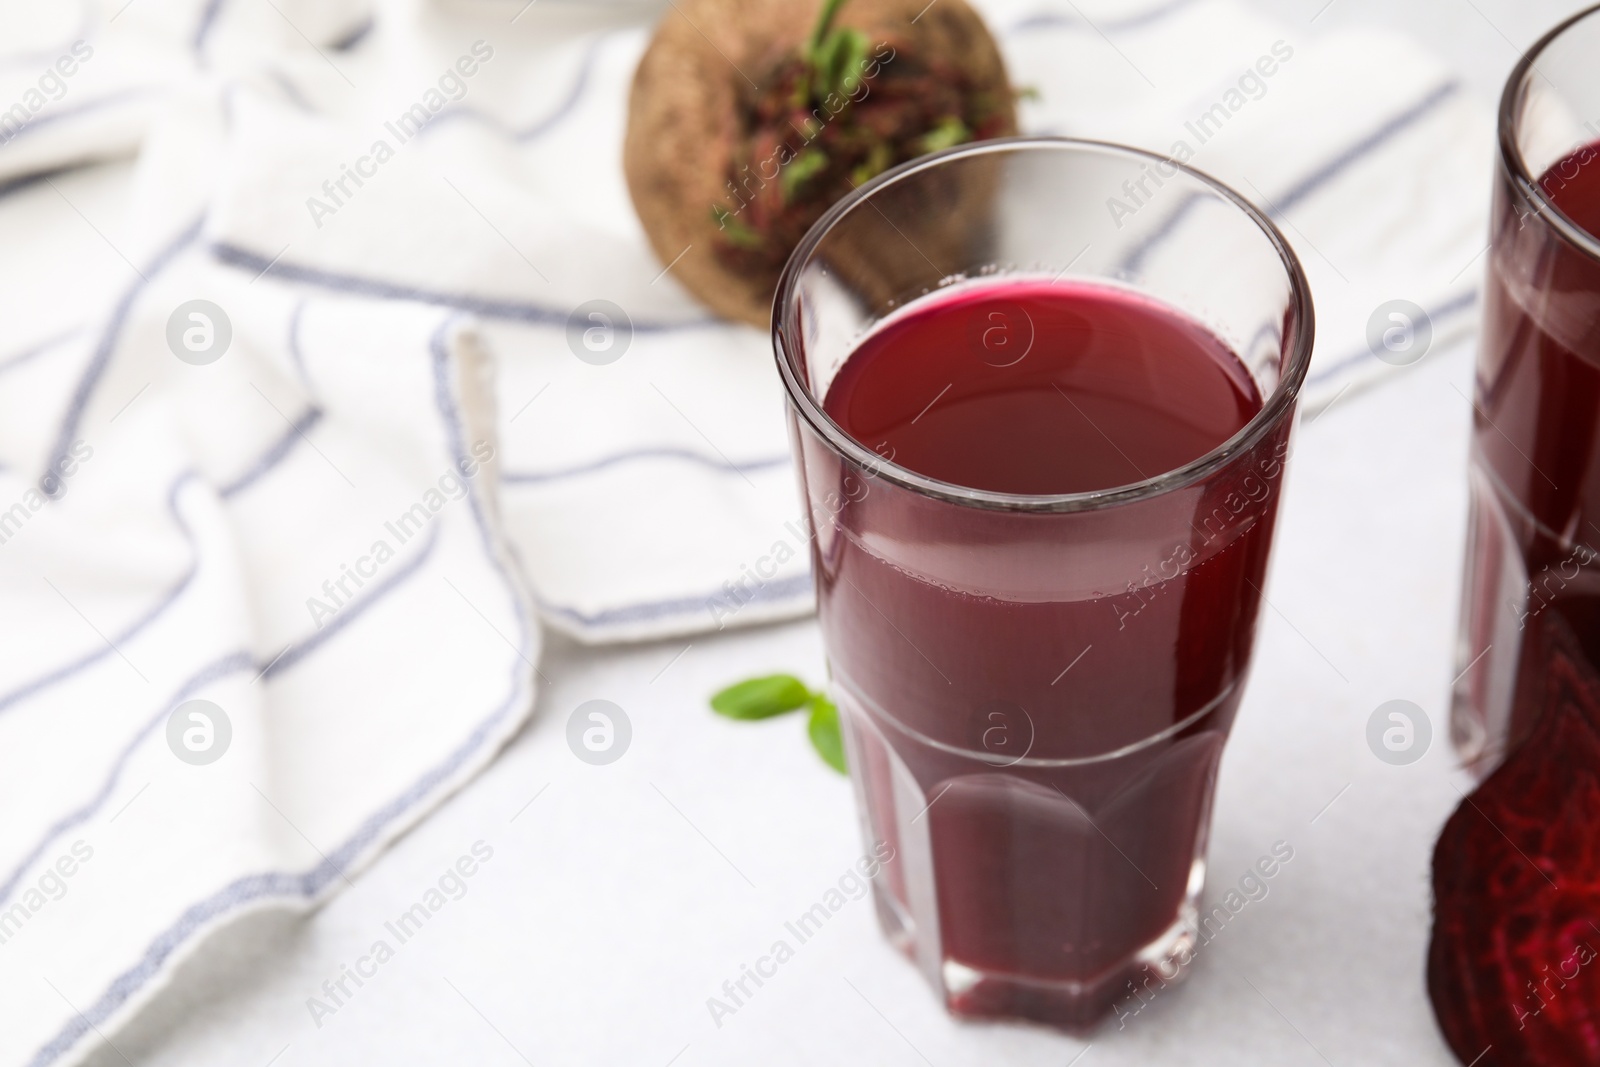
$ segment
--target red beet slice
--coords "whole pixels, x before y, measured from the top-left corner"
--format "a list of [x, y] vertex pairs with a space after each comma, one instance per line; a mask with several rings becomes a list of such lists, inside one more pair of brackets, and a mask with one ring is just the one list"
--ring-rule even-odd
[[1428, 988], [1440, 1029], [1461, 1063], [1482, 1067], [1593, 1067], [1600, 1064], [1600, 679], [1567, 626], [1551, 611], [1540, 620], [1545, 655], [1528, 661], [1546, 663], [1541, 709], [1530, 737], [1449, 817], [1436, 846], [1433, 863], [1434, 925], [1428, 960]]

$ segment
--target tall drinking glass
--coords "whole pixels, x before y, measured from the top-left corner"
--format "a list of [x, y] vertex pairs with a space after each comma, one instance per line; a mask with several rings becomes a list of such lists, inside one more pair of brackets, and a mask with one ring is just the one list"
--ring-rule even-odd
[[[1177, 978], [1196, 941], [1212, 795], [1221, 751], [1243, 692], [1297, 401], [1313, 343], [1312, 302], [1297, 259], [1273, 224], [1229, 188], [1173, 161], [1116, 145], [1059, 139], [1011, 139], [956, 148], [906, 165], [855, 191], [813, 227], [786, 267], [775, 303], [773, 334], [813, 536], [812, 555], [824, 641], [868, 845], [894, 854], [873, 883], [878, 914], [889, 939], [915, 961], [956, 1015], [1023, 1017], [1075, 1030], [1093, 1024], [1123, 998]], [[1232, 352], [1260, 407], [1238, 432], [1186, 465], [1103, 490], [1044, 496], [985, 491], [925, 476], [855, 439], [825, 410], [831, 384], [865, 337], [955, 288], [1005, 285], [1019, 279], [1115, 289], [1196, 324]], [[1040, 325], [1004, 317], [965, 337], [979, 375], [1061, 342]], [[1098, 427], [1112, 444], [1138, 430], [1103, 417]]]
[[1527, 738], [1544, 705], [1551, 665], [1559, 657], [1593, 681], [1600, 652], [1600, 370], [1600, 188], [1600, 65], [1600, 8], [1591, 8], [1559, 26], [1528, 51], [1507, 82], [1499, 111], [1498, 154], [1477, 378], [1470, 469], [1471, 508], [1452, 726], [1453, 739], [1463, 759], [1484, 775]]

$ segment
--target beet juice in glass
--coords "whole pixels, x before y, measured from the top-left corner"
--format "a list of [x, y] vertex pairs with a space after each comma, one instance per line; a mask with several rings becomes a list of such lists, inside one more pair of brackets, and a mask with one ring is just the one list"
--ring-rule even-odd
[[1553, 657], [1579, 649], [1577, 666], [1587, 679], [1600, 678], [1600, 385], [1600, 146], [1600, 76], [1593, 59], [1600, 50], [1600, 9], [1591, 9], [1560, 26], [1529, 51], [1508, 82], [1500, 107], [1498, 159], [1477, 377], [1471, 459], [1471, 509], [1452, 730], [1459, 752], [1480, 774], [1487, 774], [1528, 736], [1546, 701], [1546, 682]]
[[850, 195], [814, 226], [787, 266], [775, 303], [774, 338], [811, 525], [820, 620], [867, 841], [895, 849], [873, 885], [881, 924], [960, 1016], [1025, 1018], [1074, 1030], [1090, 1026], [1148, 981], [1171, 982], [1193, 948], [1211, 802], [1220, 755], [1244, 688], [1295, 408], [1313, 344], [1312, 303], [1296, 257], [1270, 222], [1229, 189], [1170, 160], [1114, 145], [1055, 139], [1011, 139], [961, 147], [902, 166]]

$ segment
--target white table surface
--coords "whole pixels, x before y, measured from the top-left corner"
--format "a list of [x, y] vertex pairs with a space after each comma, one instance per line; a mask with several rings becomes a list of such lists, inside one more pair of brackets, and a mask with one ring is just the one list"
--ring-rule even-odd
[[[1299, 430], [1250, 686], [1222, 767], [1206, 900], [1214, 900], [1279, 839], [1294, 846], [1294, 859], [1200, 955], [1187, 984], [1165, 993], [1119, 1032], [1114, 1022], [1086, 1043], [1027, 1026], [958, 1024], [945, 1016], [918, 974], [880, 938], [869, 902], [851, 902], [735, 1015], [714, 1026], [705, 1001], [758, 956], [855, 861], [861, 849], [849, 786], [810, 754], [798, 716], [757, 725], [729, 724], [708, 713], [706, 694], [742, 676], [783, 669], [819, 681], [824, 672], [815, 621], [652, 645], [594, 650], [551, 639], [535, 718], [497, 762], [318, 913], [304, 920], [262, 914], [240, 923], [188, 964], [143, 1016], [90, 1059], [94, 1066], [391, 1063], [710, 1065], [1085, 1064], [1449, 1065], [1423, 990], [1432, 840], [1465, 783], [1448, 748], [1447, 704], [1464, 531], [1466, 441], [1472, 380], [1471, 345], [1434, 353], [1370, 391], [1347, 396]], [[1446, 57], [1489, 107], [1517, 53], [1575, 4], [1538, 0], [1332, 0], [1307, 33], [1369, 21], [1398, 26]], [[450, 903], [332, 1015], [314, 1023], [306, 1002], [387, 932], [385, 928], [480, 839], [495, 850], [459, 900]], [[1380, 702], [1414, 700], [1433, 721], [1433, 748], [1415, 765], [1390, 767], [1367, 751], [1364, 724]], [[612, 766], [583, 765], [565, 746], [567, 714], [593, 697], [621, 704], [633, 722], [632, 747]], [[1325, 0], [1260, 5], [1303, 25]]]

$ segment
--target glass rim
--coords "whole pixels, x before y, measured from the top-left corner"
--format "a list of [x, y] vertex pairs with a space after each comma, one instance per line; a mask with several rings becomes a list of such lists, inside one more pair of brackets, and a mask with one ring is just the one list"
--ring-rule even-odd
[[[1294, 404], [1308, 372], [1315, 333], [1314, 309], [1309, 284], [1297, 255], [1274, 222], [1233, 189], [1203, 171], [1154, 152], [1101, 140], [1048, 136], [1014, 136], [953, 147], [908, 161], [861, 185], [832, 206], [807, 232], [782, 269], [774, 299], [770, 325], [775, 357], [790, 402], [797, 414], [835, 451], [882, 478], [914, 492], [956, 504], [1005, 511], [1049, 513], [1096, 510], [1152, 497], [1198, 482], [1256, 445], [1278, 424]], [[971, 156], [1042, 150], [1110, 153], [1168, 165], [1208, 188], [1253, 221], [1277, 253], [1287, 277], [1296, 336], [1276, 386], [1252, 420], [1216, 448], [1179, 467], [1136, 482], [1100, 490], [1060, 494], [1017, 494], [980, 490], [926, 476], [886, 459], [855, 440], [823, 409], [799, 377], [795, 357], [800, 352], [796, 310], [797, 288], [802, 267], [809, 262], [818, 245], [844, 217], [887, 187], [923, 171]]]
[[1549, 224], [1562, 238], [1592, 259], [1600, 261], [1600, 241], [1569, 217], [1546, 195], [1532, 175], [1517, 141], [1520, 119], [1517, 110], [1538, 60], [1546, 48], [1576, 24], [1600, 12], [1599, 2], [1566, 18], [1538, 39], [1521, 57], [1509, 75], [1501, 95], [1497, 116], [1497, 138], [1499, 162], [1509, 178], [1513, 193]]

